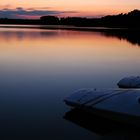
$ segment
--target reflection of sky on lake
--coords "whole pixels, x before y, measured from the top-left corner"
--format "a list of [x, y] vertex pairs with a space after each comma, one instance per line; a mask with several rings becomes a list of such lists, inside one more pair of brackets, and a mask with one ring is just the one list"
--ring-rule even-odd
[[[36, 135], [36, 137], [52, 137], [52, 139], [65, 139], [69, 136], [75, 136], [80, 139], [93, 139], [94, 135], [86, 130], [85, 130], [67, 122], [62, 118], [66, 109], [63, 103], [63, 99], [76, 89], [89, 87], [106, 88], [112, 88], [116, 87], [116, 83], [124, 76], [139, 75], [140, 65], [139, 57], [140, 55], [140, 51], [139, 47], [135, 46], [124, 40], [120, 40], [114, 37], [108, 37], [96, 32], [90, 32], [51, 30], [27, 29], [0, 29], [0, 87], [1, 91], [0, 98], [1, 112], [0, 121], [2, 124], [0, 128], [1, 130], [3, 127], [3, 134], [8, 133], [11, 135], [17, 134], [17, 137], [21, 135], [28, 136]], [[51, 135], [52, 131], [55, 135]], [[68, 138], [72, 140], [72, 137]]]

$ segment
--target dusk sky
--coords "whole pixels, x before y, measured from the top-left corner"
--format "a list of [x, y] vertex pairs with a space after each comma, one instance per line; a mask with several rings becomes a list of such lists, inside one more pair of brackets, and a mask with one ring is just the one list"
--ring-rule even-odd
[[11, 0], [5, 1], [7, 0], [1, 0], [0, 7], [0, 19], [1, 17], [14, 18], [39, 18], [40, 16], [47, 15], [52, 15], [61, 17], [66, 16], [75, 16], [94, 17], [100, 17], [105, 15], [112, 14], [126, 13], [135, 9], [140, 9], [140, 0], [93, 0], [68, 0], [70, 1], [62, 0]]

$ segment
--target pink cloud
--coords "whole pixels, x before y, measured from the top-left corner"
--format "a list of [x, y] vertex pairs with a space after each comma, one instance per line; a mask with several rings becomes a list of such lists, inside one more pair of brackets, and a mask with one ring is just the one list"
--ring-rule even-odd
[[40, 15], [22, 15], [16, 14], [16, 16], [15, 14], [16, 18], [27, 19], [39, 19], [40, 17]]

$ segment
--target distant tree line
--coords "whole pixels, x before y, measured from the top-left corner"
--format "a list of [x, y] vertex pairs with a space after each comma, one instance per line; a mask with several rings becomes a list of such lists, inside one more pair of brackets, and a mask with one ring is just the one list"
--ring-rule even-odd
[[41, 21], [40, 23], [40, 20], [36, 19], [37, 20], [27, 19], [11, 19], [5, 18], [1, 18], [0, 20], [0, 24], [15, 24], [28, 25], [40, 25]]
[[140, 11], [138, 10], [134, 10], [132, 11], [127, 14], [121, 14], [117, 15], [109, 16], [102, 17], [100, 22], [101, 22], [102, 25], [112, 27], [131, 27], [135, 28], [136, 27], [140, 27]]
[[129, 28], [140, 28], [140, 11], [138, 10], [134, 10], [126, 14], [111, 15], [105, 16], [101, 18], [91, 18], [75, 17], [71, 17], [59, 18], [55, 16], [43, 16], [39, 19], [38, 20], [26, 19], [5, 19], [7, 18], [0, 19], [0, 24], [25, 24], [42, 25], [67, 25], [89, 27], [98, 27], [96, 26], [105, 27], [116, 27], [120, 28], [124, 27]]

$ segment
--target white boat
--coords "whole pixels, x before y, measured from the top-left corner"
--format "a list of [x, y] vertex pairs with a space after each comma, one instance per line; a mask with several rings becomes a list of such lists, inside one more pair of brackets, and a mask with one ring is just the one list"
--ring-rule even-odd
[[68, 97], [64, 100], [66, 104], [73, 107], [82, 109], [84, 110], [95, 114], [109, 119], [120, 121], [126, 123], [138, 125], [140, 125], [140, 90], [132, 89], [89, 89], [82, 89], [75, 92], [75, 93]]
[[140, 77], [138, 76], [129, 76], [131, 77], [126, 77], [120, 80], [118, 83], [119, 88], [140, 88]]

